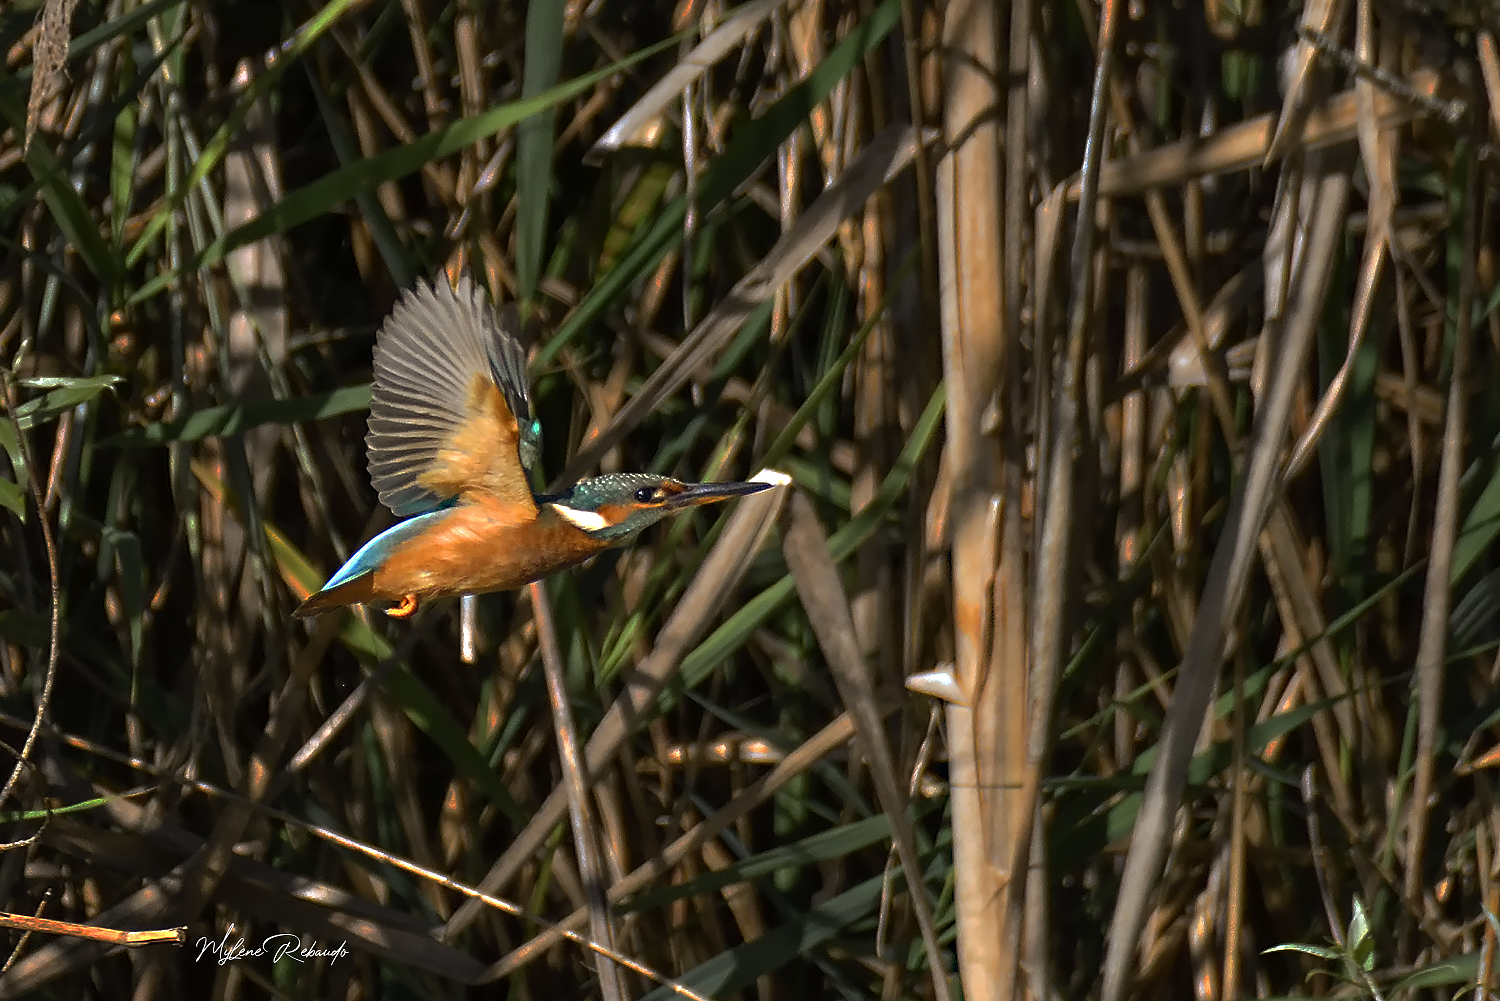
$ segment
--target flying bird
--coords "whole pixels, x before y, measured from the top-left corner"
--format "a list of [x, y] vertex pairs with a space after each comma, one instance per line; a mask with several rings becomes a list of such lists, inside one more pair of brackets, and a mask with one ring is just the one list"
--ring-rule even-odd
[[366, 440], [370, 478], [381, 503], [403, 520], [366, 543], [315, 593], [302, 602], [293, 614], [306, 617], [355, 603], [394, 602], [387, 614], [405, 618], [427, 599], [518, 588], [578, 564], [608, 548], [624, 544], [653, 523], [688, 508], [757, 492], [772, 484], [761, 482], [688, 483], [645, 473], [609, 474], [586, 480], [557, 495], [533, 494], [531, 473], [539, 457], [541, 426], [532, 413], [527, 384], [525, 353], [515, 335], [518, 320], [513, 306], [496, 315], [484, 291], [463, 274], [454, 287], [443, 279], [405, 292], [376, 335], [372, 400]]

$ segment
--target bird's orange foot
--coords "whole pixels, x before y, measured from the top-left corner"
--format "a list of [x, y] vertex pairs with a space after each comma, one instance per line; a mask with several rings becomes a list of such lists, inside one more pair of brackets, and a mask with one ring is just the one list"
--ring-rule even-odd
[[415, 613], [419, 604], [419, 600], [416, 594], [408, 594], [402, 597], [400, 604], [393, 608], [384, 610], [388, 616], [396, 618], [406, 618]]

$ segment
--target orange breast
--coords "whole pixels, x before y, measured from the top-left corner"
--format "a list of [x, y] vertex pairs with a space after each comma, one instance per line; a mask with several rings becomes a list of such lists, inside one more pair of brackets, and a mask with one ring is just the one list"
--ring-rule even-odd
[[394, 601], [410, 593], [423, 599], [462, 594], [514, 589], [579, 563], [607, 547], [567, 522], [547, 514], [538, 519], [518, 520], [513, 507], [487, 500], [460, 505], [426, 532], [404, 543], [374, 572], [374, 595]]

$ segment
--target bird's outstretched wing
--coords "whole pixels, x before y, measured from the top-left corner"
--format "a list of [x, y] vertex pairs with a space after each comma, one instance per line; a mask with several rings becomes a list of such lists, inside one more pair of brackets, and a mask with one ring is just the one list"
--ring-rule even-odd
[[423, 282], [404, 294], [378, 333], [374, 355], [374, 380], [367, 439], [369, 472], [380, 501], [399, 517], [424, 513], [461, 498], [491, 497], [533, 516], [536, 509], [530, 486], [530, 471], [539, 450], [540, 427], [532, 415], [527, 388], [524, 351], [513, 332], [518, 324], [513, 306], [497, 317], [484, 291], [463, 274], [454, 288], [441, 278], [434, 286]]

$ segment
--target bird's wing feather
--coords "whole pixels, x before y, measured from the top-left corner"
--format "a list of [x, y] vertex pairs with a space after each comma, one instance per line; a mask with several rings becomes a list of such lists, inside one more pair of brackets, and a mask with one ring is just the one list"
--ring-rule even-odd
[[454, 288], [441, 279], [433, 286], [422, 282], [404, 295], [379, 331], [374, 356], [374, 383], [367, 438], [370, 477], [382, 503], [400, 517], [431, 511], [467, 494], [486, 494], [535, 513], [529, 471], [538, 451], [539, 428], [532, 415], [527, 389], [524, 352], [514, 334], [514, 308], [497, 317], [483, 291], [464, 274]]

